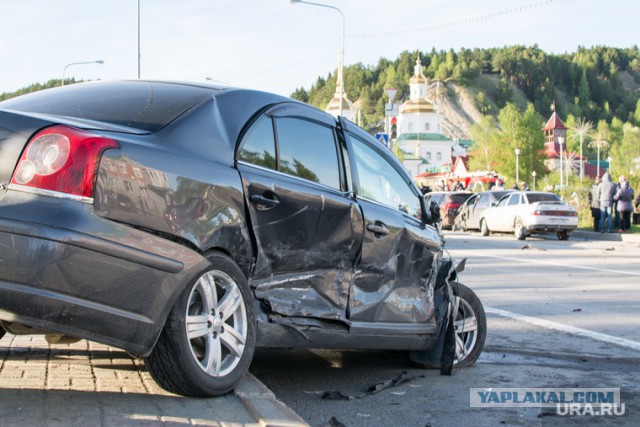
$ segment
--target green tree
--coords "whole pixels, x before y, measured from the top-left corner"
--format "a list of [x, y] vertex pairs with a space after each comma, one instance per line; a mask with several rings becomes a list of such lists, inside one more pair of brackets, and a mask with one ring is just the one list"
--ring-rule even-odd
[[620, 143], [613, 146], [611, 150], [611, 157], [613, 157], [612, 173], [614, 177], [620, 175], [630, 176], [638, 173], [638, 165], [637, 161], [640, 157], [640, 128], [627, 122], [623, 127], [623, 135]]
[[495, 154], [497, 149], [496, 144], [498, 144], [498, 129], [495, 120], [490, 116], [483, 116], [479, 123], [472, 125], [470, 132], [474, 144], [470, 152], [469, 167], [471, 171], [495, 171], [498, 165], [495, 160]]

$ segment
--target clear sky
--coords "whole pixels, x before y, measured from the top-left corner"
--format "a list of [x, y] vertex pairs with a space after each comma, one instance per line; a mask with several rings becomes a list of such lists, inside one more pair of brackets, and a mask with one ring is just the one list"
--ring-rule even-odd
[[[288, 0], [140, 0], [140, 22], [141, 78], [204, 81], [208, 78], [229, 84], [289, 95], [298, 87], [310, 88], [319, 76], [325, 77], [337, 68], [342, 22], [338, 11], [310, 5], [290, 4]], [[536, 44], [547, 53], [575, 52], [579, 46], [590, 47], [600, 45], [623, 48], [640, 44], [640, 0], [314, 0], [340, 8], [345, 18], [344, 65], [359, 63], [374, 66], [381, 57], [394, 60], [402, 51], [500, 47], [517, 44], [529, 46]], [[70, 63], [103, 60], [104, 64], [72, 65], [66, 68], [65, 76], [88, 80], [136, 79], [138, 72], [138, 33], [137, 0], [0, 0], [0, 92], [11, 92], [34, 83], [62, 77], [65, 67]]]

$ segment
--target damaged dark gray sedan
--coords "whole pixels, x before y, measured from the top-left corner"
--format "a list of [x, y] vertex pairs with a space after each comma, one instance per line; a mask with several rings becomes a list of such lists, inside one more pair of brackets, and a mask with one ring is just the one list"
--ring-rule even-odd
[[0, 103], [0, 332], [56, 334], [97, 341], [142, 356], [151, 375], [163, 388], [182, 395], [209, 396], [230, 392], [247, 370], [256, 347], [407, 350], [409, 362], [450, 372], [452, 366], [473, 364], [482, 350], [486, 331], [485, 314], [477, 296], [457, 280], [461, 265], [443, 257], [443, 243], [421, 193], [397, 159], [375, 139], [354, 124], [288, 98], [257, 91], [173, 82], [125, 81], [73, 85], [26, 95]]

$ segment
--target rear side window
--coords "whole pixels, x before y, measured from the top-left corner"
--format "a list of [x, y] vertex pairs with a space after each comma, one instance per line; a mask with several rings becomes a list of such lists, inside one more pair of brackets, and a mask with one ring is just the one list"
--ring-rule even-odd
[[251, 128], [244, 138], [238, 155], [238, 159], [256, 165], [265, 167], [271, 169], [276, 169], [276, 159], [275, 142], [272, 121], [268, 116], [262, 116]]
[[339, 164], [335, 138], [333, 128], [302, 119], [286, 117], [275, 118], [275, 126], [277, 138], [279, 160], [279, 171], [296, 176], [340, 190]]
[[82, 119], [94, 120], [155, 133], [174, 120], [189, 109], [213, 95], [216, 89], [186, 85], [151, 82], [128, 82], [106, 82], [72, 85], [58, 89], [44, 90], [2, 102], [0, 108], [35, 113], [65, 116]]

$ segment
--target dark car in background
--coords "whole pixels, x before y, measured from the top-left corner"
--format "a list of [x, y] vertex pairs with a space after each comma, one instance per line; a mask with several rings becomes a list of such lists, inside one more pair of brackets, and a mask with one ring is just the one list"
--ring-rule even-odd
[[436, 191], [425, 194], [425, 198], [428, 206], [432, 203], [435, 203], [438, 207], [440, 214], [441, 225], [442, 229], [452, 229], [459, 209], [466, 200], [474, 194], [468, 191]]
[[452, 365], [473, 365], [483, 347], [487, 324], [480, 299], [457, 278], [463, 264], [444, 257], [441, 238], [421, 193], [399, 161], [384, 146], [358, 126], [297, 101], [263, 92], [210, 85], [136, 80], [69, 85], [0, 102], [0, 332], [58, 334], [105, 343], [143, 357], [151, 376], [168, 391], [189, 396], [220, 395], [233, 389], [249, 367], [256, 346], [298, 348], [406, 350], [414, 364], [450, 371]]
[[480, 230], [480, 218], [483, 211], [499, 201], [503, 196], [514, 190], [497, 190], [493, 191], [484, 191], [477, 193], [475, 193], [465, 201], [459, 209], [457, 216], [454, 222], [454, 227], [466, 231], [470, 229], [476, 230]]

